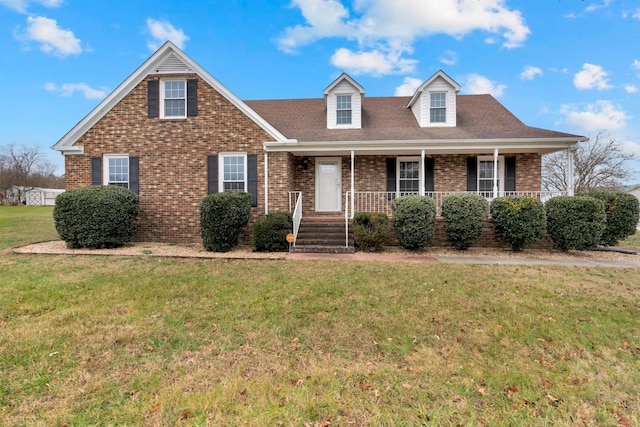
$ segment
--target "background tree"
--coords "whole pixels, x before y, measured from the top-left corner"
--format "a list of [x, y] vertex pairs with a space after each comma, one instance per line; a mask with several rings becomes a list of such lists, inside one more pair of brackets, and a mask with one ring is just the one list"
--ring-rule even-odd
[[[617, 190], [633, 175], [626, 165], [627, 161], [636, 158], [635, 154], [626, 152], [621, 142], [610, 137], [609, 133], [601, 132], [596, 137], [580, 143], [570, 149], [574, 156], [574, 193], [578, 194], [587, 192], [594, 189]], [[542, 183], [544, 189], [550, 191], [569, 191], [567, 152], [563, 151], [543, 156]]]
[[[0, 204], [8, 201], [16, 203], [23, 199], [23, 193], [37, 187], [48, 188], [64, 188], [64, 177], [55, 175], [55, 167], [49, 162], [45, 160], [44, 155], [39, 147], [14, 144], [10, 144], [5, 146], [0, 146]], [[13, 186], [14, 191], [10, 191]]]

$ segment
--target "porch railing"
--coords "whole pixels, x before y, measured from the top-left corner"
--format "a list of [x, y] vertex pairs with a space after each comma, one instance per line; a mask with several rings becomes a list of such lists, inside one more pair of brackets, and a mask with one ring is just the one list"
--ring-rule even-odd
[[[386, 214], [391, 218], [391, 204], [394, 199], [398, 197], [418, 193], [376, 192], [357, 192], [352, 193], [354, 209], [349, 213], [351, 219], [356, 212], [381, 212]], [[536, 191], [516, 191], [512, 192], [500, 192], [499, 197], [515, 195], [537, 198], [543, 202], [553, 197], [567, 194], [566, 192]], [[442, 200], [446, 195], [463, 193], [465, 192], [428, 192], [424, 195], [434, 199], [436, 207], [436, 213], [439, 217], [441, 214]], [[493, 192], [474, 192], [482, 195], [489, 200], [492, 200]], [[345, 204], [345, 212], [347, 212], [347, 207]]]
[[299, 228], [302, 217], [302, 192], [298, 191], [289, 192], [289, 211], [294, 213], [292, 214], [293, 224], [293, 231], [294, 237], [293, 246], [295, 247], [296, 242]]
[[346, 191], [345, 196], [345, 209], [344, 207], [345, 215], [345, 247], [348, 248], [349, 246], [349, 221], [353, 216], [352, 214], [351, 216], [349, 211], [350, 203], [349, 205], [351, 191]]

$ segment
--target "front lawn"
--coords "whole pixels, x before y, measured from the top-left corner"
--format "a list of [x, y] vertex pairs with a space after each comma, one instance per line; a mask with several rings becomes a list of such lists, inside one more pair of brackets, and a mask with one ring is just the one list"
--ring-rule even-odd
[[636, 269], [571, 268], [540, 266], [492, 266], [380, 262], [179, 260], [138, 257], [79, 257], [7, 255], [0, 258], [0, 417], [5, 425], [153, 425], [358, 426], [367, 425], [500, 426], [535, 425], [640, 425], [640, 275]]
[[4, 206], [0, 205], [0, 251], [10, 248], [30, 243], [50, 240], [54, 240], [59, 238], [54, 226], [53, 216], [53, 207], [29, 206]]

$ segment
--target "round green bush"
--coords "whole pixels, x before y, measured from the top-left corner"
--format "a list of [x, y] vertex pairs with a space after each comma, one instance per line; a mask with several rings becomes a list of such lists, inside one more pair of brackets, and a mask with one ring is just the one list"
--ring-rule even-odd
[[435, 229], [435, 203], [432, 198], [418, 195], [410, 195], [397, 198], [392, 203], [393, 228], [397, 235], [399, 243], [403, 248], [410, 249], [417, 249], [425, 247], [433, 237]]
[[384, 213], [359, 212], [355, 214], [352, 222], [352, 226], [354, 237], [355, 248], [366, 251], [381, 251], [387, 243], [390, 237], [389, 217]]
[[120, 246], [128, 242], [136, 232], [135, 220], [139, 212], [139, 203], [138, 196], [129, 190], [116, 186], [92, 186], [69, 190], [57, 196], [53, 213], [55, 227], [61, 239], [65, 241], [68, 248], [111, 248]]
[[226, 252], [230, 250], [238, 244], [238, 238], [243, 229], [248, 223], [250, 218], [251, 200], [251, 194], [244, 192], [224, 192], [212, 194], [207, 196], [201, 201], [200, 210], [200, 216], [201, 236], [203, 239], [203, 245], [206, 250], [218, 252]]
[[467, 193], [446, 195], [443, 199], [442, 204], [442, 216], [444, 220], [444, 228], [447, 239], [457, 250], [466, 250], [475, 243], [482, 233], [489, 215], [489, 204], [485, 198], [479, 194]]
[[261, 220], [256, 222], [253, 227], [253, 237], [255, 250], [260, 251], [275, 252], [288, 250], [289, 244], [286, 239], [287, 234], [291, 233], [293, 227], [292, 214], [288, 212], [277, 212], [268, 214]]
[[611, 246], [615, 245], [620, 241], [631, 235], [635, 234], [637, 225], [639, 220], [639, 200], [634, 196], [625, 192], [597, 191], [594, 190], [587, 193], [587, 196], [596, 198], [604, 202], [606, 217], [606, 227], [602, 235], [600, 243], [604, 245]]
[[509, 196], [494, 199], [491, 204], [491, 215], [494, 222], [496, 234], [503, 240], [511, 245], [513, 251], [521, 251], [527, 244], [534, 243], [542, 239], [546, 233], [546, 217], [544, 205], [541, 201], [535, 198], [520, 196]]
[[605, 229], [606, 221], [606, 215], [603, 201], [594, 198], [579, 196], [572, 197], [566, 196], [559, 196], [546, 201], [545, 207], [547, 218], [547, 230], [551, 238], [558, 248], [564, 251], [573, 250], [590, 250], [597, 246]]

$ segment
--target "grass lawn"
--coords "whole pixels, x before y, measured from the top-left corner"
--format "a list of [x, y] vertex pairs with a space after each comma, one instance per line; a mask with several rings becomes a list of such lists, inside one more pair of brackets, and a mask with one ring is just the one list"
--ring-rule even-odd
[[[0, 263], [0, 425], [114, 425], [389, 426], [542, 426], [640, 425], [640, 276], [637, 269], [625, 269], [328, 261], [239, 261], [86, 256], [82, 257], [3, 254]], [[38, 237], [16, 236], [17, 242], [42, 239]]]
[[13, 247], [40, 241], [54, 240], [59, 238], [54, 226], [52, 215], [53, 207], [27, 206], [4, 206], [0, 205], [0, 251]]

